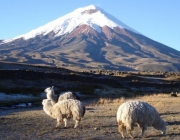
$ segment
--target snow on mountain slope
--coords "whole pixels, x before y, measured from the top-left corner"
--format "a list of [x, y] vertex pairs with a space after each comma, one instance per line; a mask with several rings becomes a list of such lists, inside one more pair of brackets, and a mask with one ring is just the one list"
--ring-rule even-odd
[[13, 39], [5, 40], [2, 42], [6, 43], [16, 39], [24, 37], [23, 38], [26, 40], [30, 38], [32, 38], [38, 35], [45, 35], [52, 31], [57, 35], [54, 36], [58, 36], [66, 34], [71, 32], [77, 27], [83, 24], [89, 25], [91, 27], [100, 33], [101, 31], [101, 27], [105, 26], [105, 25], [113, 29], [113, 27], [117, 27], [124, 28], [131, 31], [138, 33], [139, 32], [137, 32], [126, 25], [111, 15], [110, 15], [100, 8], [93, 5], [90, 5], [90, 6], [79, 8], [70, 13], [55, 20], [51, 22], [47, 23], [47, 24], [29, 32], [26, 34], [21, 35], [14, 38]]
[[37, 65], [62, 67], [70, 69], [103, 69], [126, 70], [171, 71], [178, 71], [180, 68], [180, 52], [153, 40], [137, 32], [100, 8], [99, 8], [92, 5], [77, 9], [70, 13], [32, 31], [26, 34], [14, 38], [10, 40], [0, 40], [0, 61], [28, 64]]

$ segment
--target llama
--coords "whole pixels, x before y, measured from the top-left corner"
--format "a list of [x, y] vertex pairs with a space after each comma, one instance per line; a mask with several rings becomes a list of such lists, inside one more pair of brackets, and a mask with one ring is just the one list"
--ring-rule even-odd
[[56, 128], [58, 128], [59, 127], [61, 122], [64, 121], [65, 125], [66, 128], [67, 126], [67, 119], [73, 118], [74, 122], [75, 120], [75, 124], [74, 128], [76, 128], [78, 126], [81, 119], [84, 116], [86, 109], [83, 103], [78, 100], [71, 99], [59, 101], [56, 104], [52, 105], [51, 101], [47, 99], [45, 99], [42, 101], [43, 109], [45, 112], [47, 114], [52, 117], [52, 118], [57, 119], [57, 123]]
[[128, 134], [129, 134], [131, 138], [135, 138], [132, 135], [131, 131], [132, 131], [135, 124], [139, 124], [138, 125], [142, 130], [142, 138], [144, 135], [144, 133], [147, 127], [150, 126], [154, 127], [155, 129], [160, 130], [164, 135], [166, 131], [166, 123], [162, 120], [157, 111], [154, 107], [145, 102], [137, 101], [128, 101], [130, 102], [126, 102], [120, 105], [117, 112], [117, 115], [118, 129], [124, 139], [124, 132], [125, 128]]
[[45, 94], [46, 92], [47, 99], [51, 100], [52, 105], [53, 105], [59, 101], [70, 99], [74, 99], [79, 100], [79, 98], [75, 93], [71, 92], [66, 92], [62, 94], [61, 93], [58, 97], [54, 92], [54, 86], [50, 87], [49, 87], [44, 90]]

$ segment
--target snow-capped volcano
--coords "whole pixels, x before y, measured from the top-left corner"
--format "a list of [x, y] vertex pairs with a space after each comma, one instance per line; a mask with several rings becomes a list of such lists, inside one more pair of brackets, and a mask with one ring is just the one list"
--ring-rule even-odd
[[37, 65], [44, 65], [62, 67], [70, 69], [101, 69], [132, 70], [167, 71], [180, 71], [180, 52], [146, 37], [123, 23], [100, 8], [93, 5], [88, 6], [74, 10], [74, 11], [31, 31], [27, 34], [21, 35], [9, 40], [0, 40], [0, 61], [4, 61]]
[[26, 34], [21, 35], [16, 37], [11, 40], [7, 40], [4, 42], [8, 42], [22, 37], [26, 40], [34, 37], [38, 35], [45, 35], [53, 31], [54, 32], [56, 37], [59, 36], [69, 33], [70, 33], [76, 28], [84, 24], [94, 29], [98, 32], [101, 33], [102, 28], [103, 26], [107, 26], [113, 29], [113, 27], [118, 27], [126, 29], [131, 31], [136, 32], [136, 31], [132, 29], [114, 17], [105, 12], [104, 10], [100, 8], [93, 5], [90, 5], [90, 6], [79, 8], [70, 13], [51, 22], [47, 23], [47, 24], [29, 32]]

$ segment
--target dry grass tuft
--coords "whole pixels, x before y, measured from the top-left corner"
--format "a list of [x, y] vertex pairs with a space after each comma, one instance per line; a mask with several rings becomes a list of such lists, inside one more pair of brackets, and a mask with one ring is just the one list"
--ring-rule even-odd
[[101, 98], [98, 100], [96, 104], [99, 105], [103, 105], [111, 103], [112, 104], [123, 104], [121, 103], [125, 102], [125, 98], [123, 97], [114, 99], [106, 98]]
[[105, 104], [112, 103], [112, 99], [106, 98], [100, 98], [98, 102], [96, 103], [99, 104]]

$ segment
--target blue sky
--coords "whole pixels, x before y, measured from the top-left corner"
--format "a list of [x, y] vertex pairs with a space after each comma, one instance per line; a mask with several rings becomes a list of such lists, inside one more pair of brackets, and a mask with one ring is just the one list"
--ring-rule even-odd
[[180, 51], [180, 7], [180, 0], [126, 0], [72, 0], [30, 0], [0, 0], [0, 39], [12, 38], [22, 34], [24, 34], [43, 25], [64, 15], [80, 7], [88, 6], [88, 5], [92, 4], [99, 7], [103, 9], [110, 14], [117, 18], [124, 23], [144, 35], [154, 40]]

